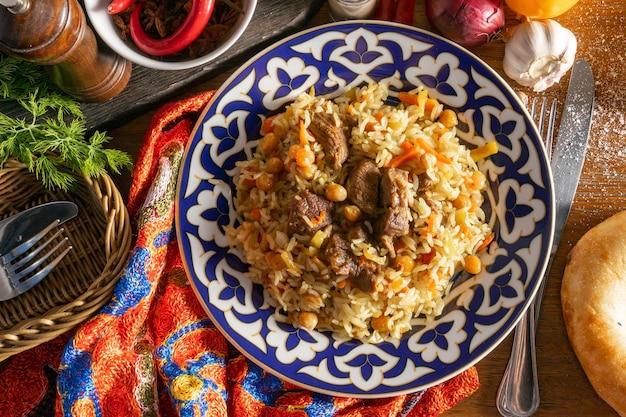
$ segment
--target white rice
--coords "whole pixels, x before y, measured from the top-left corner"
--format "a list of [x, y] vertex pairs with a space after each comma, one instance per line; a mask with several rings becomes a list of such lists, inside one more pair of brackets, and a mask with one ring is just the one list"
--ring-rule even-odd
[[[486, 223], [482, 205], [484, 187], [476, 189], [471, 181], [478, 169], [467, 148], [459, 142], [454, 126], [447, 128], [437, 121], [444, 108], [437, 102], [429, 114], [424, 114], [424, 104], [391, 106], [384, 103], [389, 92], [383, 84], [373, 84], [349, 91], [333, 100], [304, 93], [273, 121], [273, 134], [279, 138], [278, 149], [265, 153], [261, 144], [251, 160], [240, 162], [235, 205], [243, 220], [240, 226], [228, 230], [231, 244], [242, 249], [246, 260], [250, 265], [249, 276], [254, 282], [262, 284], [294, 325], [299, 325], [303, 312], [313, 313], [317, 318], [316, 330], [333, 330], [345, 336], [378, 342], [389, 336], [399, 338], [411, 328], [410, 320], [419, 314], [432, 319], [441, 313], [452, 275], [461, 268], [467, 255], [474, 254], [491, 231]], [[413, 188], [409, 199], [410, 213], [410, 233], [402, 238], [396, 257], [407, 256], [415, 263], [411, 271], [402, 271], [384, 245], [357, 239], [351, 242], [354, 257], [364, 256], [383, 265], [383, 273], [376, 279], [374, 292], [364, 292], [351, 285], [348, 278], [335, 276], [320, 254], [320, 249], [312, 245], [310, 236], [296, 234], [289, 236], [286, 231], [288, 202], [304, 188], [322, 196], [327, 185], [334, 182], [344, 184], [349, 172], [364, 158], [373, 159], [379, 167], [385, 167], [393, 157], [404, 153], [401, 144], [419, 136], [451, 162], [438, 162], [426, 172], [432, 184], [427, 190], [418, 192], [418, 176], [426, 170], [416, 158], [402, 168], [410, 171]], [[300, 145], [299, 128], [300, 119], [308, 126], [315, 111], [324, 111], [334, 114], [337, 121], [348, 113], [358, 120], [349, 137], [350, 155], [340, 170], [334, 171], [328, 165], [321, 145], [308, 133], [306, 147], [315, 157], [313, 178], [303, 178], [290, 161], [289, 150], [292, 145]], [[279, 157], [287, 167], [283, 173], [272, 176], [275, 182], [271, 189], [263, 192], [254, 185], [257, 178], [266, 172], [269, 157]], [[463, 193], [473, 204], [469, 207], [455, 208], [452, 202]], [[371, 319], [387, 316], [385, 329], [373, 329]], [[336, 203], [335, 213], [342, 213], [344, 203]]]

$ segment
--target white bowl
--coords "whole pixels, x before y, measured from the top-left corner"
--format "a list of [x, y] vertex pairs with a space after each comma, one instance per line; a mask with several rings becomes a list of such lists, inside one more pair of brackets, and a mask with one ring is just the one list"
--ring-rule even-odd
[[84, 6], [89, 20], [98, 36], [116, 53], [136, 64], [153, 69], [164, 70], [183, 70], [207, 64], [227, 51], [241, 36], [248, 26], [256, 8], [257, 0], [242, 0], [242, 6], [244, 11], [228, 33], [217, 47], [205, 55], [192, 59], [182, 57], [178, 60], [166, 60], [144, 53], [130, 41], [122, 38], [120, 29], [115, 24], [112, 15], [108, 13], [107, 8], [111, 0], [84, 0]]

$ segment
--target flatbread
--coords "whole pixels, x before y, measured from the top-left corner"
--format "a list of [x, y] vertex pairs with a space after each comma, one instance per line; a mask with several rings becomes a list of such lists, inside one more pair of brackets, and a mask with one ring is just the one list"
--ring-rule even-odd
[[561, 298], [565, 322], [570, 343], [590, 382], [600, 397], [622, 416], [626, 417], [626, 210], [607, 219], [588, 231], [577, 243], [570, 253], [562, 281]]

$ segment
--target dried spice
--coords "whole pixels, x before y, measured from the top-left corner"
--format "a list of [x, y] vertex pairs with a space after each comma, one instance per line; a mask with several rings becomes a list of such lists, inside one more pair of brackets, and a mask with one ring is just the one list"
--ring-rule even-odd
[[[196, 58], [206, 54], [215, 49], [235, 24], [242, 12], [242, 0], [232, 0], [228, 1], [217, 1], [209, 22], [198, 38], [190, 45], [180, 52], [159, 58], [165, 60], [175, 60], [183, 57]], [[192, 0], [146, 0], [141, 15], [142, 26], [148, 35], [158, 40], [171, 34], [182, 24], [191, 8]], [[113, 15], [114, 23], [121, 31], [122, 38], [128, 42], [132, 42], [129, 29], [130, 16], [137, 5], [133, 4], [122, 12]]]

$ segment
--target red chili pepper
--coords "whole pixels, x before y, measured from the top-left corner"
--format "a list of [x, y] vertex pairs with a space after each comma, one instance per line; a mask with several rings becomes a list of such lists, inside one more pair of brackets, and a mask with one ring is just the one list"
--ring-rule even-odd
[[136, 8], [132, 12], [129, 25], [131, 37], [133, 41], [139, 49], [148, 54], [156, 56], [164, 56], [176, 53], [184, 49], [197, 39], [207, 25], [211, 16], [215, 2], [215, 0], [193, 0], [192, 5], [185, 20], [171, 35], [161, 39], [153, 38], [146, 33], [141, 24], [140, 15], [145, 3], [139, 3]]
[[107, 10], [109, 14], [117, 14], [125, 10], [133, 4], [134, 4], [136, 0], [113, 0], [108, 6]]
[[393, 22], [401, 23], [409, 25], [413, 25], [415, 5], [415, 0], [398, 0], [393, 18]]
[[393, 17], [394, 13], [394, 0], [379, 0], [377, 8], [374, 14], [373, 19], [380, 20], [391, 21]]

